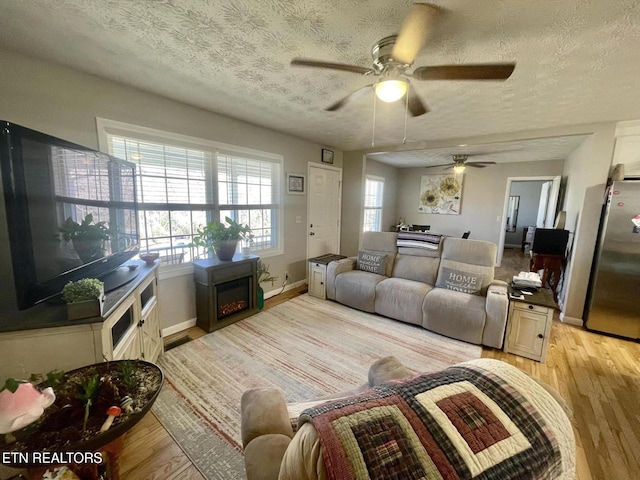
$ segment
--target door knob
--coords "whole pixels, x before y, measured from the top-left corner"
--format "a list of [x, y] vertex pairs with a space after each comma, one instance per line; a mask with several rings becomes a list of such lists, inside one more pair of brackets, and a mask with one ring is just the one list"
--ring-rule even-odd
[[542, 339], [543, 337], [544, 339], [544, 335], [542, 334], [538, 334], [538, 338]]

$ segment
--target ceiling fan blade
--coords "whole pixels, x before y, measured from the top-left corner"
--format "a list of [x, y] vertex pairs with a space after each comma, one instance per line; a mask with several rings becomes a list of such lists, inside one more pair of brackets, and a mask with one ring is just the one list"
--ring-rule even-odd
[[497, 163], [492, 161], [488, 161], [486, 162], [465, 162], [465, 165], [474, 166], [484, 167], [490, 165], [494, 165]]
[[361, 97], [368, 93], [372, 90], [373, 84], [369, 84], [354, 91], [349, 94], [335, 103], [326, 108], [325, 110], [330, 111], [335, 111], [343, 107], [347, 102]]
[[434, 5], [422, 3], [417, 3], [413, 5], [410, 15], [405, 19], [391, 54], [392, 59], [397, 62], [402, 64], [411, 65], [414, 61], [417, 55], [427, 40], [436, 19], [443, 9]]
[[415, 117], [422, 115], [429, 112], [429, 109], [415, 92], [415, 90], [411, 84], [408, 90], [408, 109], [412, 116]]
[[423, 168], [429, 168], [446, 167], [452, 168], [456, 165], [455, 164], [447, 163], [449, 164], [445, 164], [433, 165], [426, 166]]
[[376, 72], [371, 68], [358, 66], [345, 64], [319, 61], [298, 58], [294, 58], [290, 64], [293, 66], [299, 66], [317, 68], [321, 68], [345, 71], [363, 74], [373, 74]]
[[510, 77], [515, 68], [516, 63], [505, 63], [503, 64], [488, 64], [466, 65], [454, 65], [428, 66], [417, 68], [413, 73], [413, 77], [422, 80], [505, 80]]

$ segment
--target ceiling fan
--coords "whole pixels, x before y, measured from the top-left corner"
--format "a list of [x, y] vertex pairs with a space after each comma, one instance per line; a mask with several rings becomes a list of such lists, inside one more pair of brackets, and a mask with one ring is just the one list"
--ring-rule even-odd
[[352, 72], [370, 76], [379, 77], [376, 82], [360, 88], [326, 108], [329, 112], [340, 109], [349, 101], [363, 96], [373, 89], [380, 100], [391, 103], [397, 101], [407, 94], [407, 107], [412, 116], [416, 117], [429, 112], [428, 108], [410, 86], [410, 77], [417, 80], [506, 80], [512, 74], [516, 63], [502, 63], [426, 66], [418, 67], [411, 73], [407, 72], [427, 40], [430, 32], [437, 19], [445, 10], [438, 6], [426, 3], [416, 3], [403, 24], [399, 34], [386, 37], [377, 42], [372, 49], [373, 67], [367, 67], [299, 58], [294, 58], [291, 62], [292, 66], [314, 67]]
[[453, 154], [452, 157], [453, 163], [434, 165], [427, 166], [424, 168], [431, 168], [442, 167], [453, 168], [454, 173], [463, 173], [467, 165], [468, 166], [478, 168], [485, 168], [486, 166], [495, 164], [497, 163], [492, 161], [480, 162], [467, 162], [469, 155], [465, 154]]

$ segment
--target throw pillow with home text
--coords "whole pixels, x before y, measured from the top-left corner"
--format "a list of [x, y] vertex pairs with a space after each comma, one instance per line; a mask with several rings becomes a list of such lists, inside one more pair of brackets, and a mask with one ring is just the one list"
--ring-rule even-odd
[[470, 294], [480, 294], [484, 277], [484, 275], [476, 273], [462, 271], [444, 267], [441, 270], [436, 287], [445, 288], [452, 290]]
[[385, 275], [386, 257], [384, 254], [372, 253], [364, 251], [360, 251], [358, 255], [357, 264], [357, 268], [360, 270], [378, 274], [381, 275]]

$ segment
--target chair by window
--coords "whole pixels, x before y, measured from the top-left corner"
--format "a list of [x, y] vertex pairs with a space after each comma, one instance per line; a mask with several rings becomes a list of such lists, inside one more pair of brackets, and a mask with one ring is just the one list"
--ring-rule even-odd
[[462, 238], [464, 239], [468, 239], [470, 235], [470, 231], [467, 231], [463, 233]]

